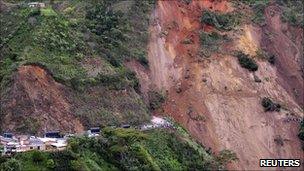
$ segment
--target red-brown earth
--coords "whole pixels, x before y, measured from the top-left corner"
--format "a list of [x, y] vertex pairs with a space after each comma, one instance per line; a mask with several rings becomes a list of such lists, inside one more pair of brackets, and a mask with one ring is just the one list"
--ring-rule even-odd
[[9, 92], [8, 98], [3, 103], [4, 108], [6, 114], [2, 121], [2, 129], [8, 131], [28, 130], [29, 131], [42, 133], [49, 130], [63, 130], [69, 132], [79, 132], [83, 131], [83, 127], [81, 123], [71, 111], [71, 105], [68, 101], [68, 90], [61, 84], [56, 82], [48, 71], [43, 68], [43, 67], [35, 65], [25, 65], [18, 68], [18, 70], [13, 77], [13, 84]]
[[[228, 1], [192, 1], [189, 5], [179, 1], [158, 1], [156, 9], [152, 15], [153, 23], [150, 28], [150, 41], [148, 47], [150, 72], [140, 70], [133, 64], [131, 68], [135, 69], [145, 87], [154, 87], [167, 92], [167, 99], [163, 107], [163, 115], [170, 116], [180, 123], [199, 141], [206, 147], [210, 147], [216, 153], [224, 149], [229, 149], [236, 153], [239, 160], [229, 165], [229, 169], [259, 169], [259, 158], [303, 158], [300, 141], [297, 136], [299, 121], [303, 114], [301, 107], [303, 103], [303, 77], [301, 77], [300, 65], [297, 61], [303, 58], [303, 49], [300, 43], [303, 39], [302, 30], [293, 28], [281, 23], [279, 19], [280, 11], [275, 10], [273, 15], [268, 15], [269, 11], [279, 7], [274, 4], [266, 8], [266, 26], [261, 27], [249, 23], [240, 26], [237, 31], [226, 32], [234, 41], [224, 44], [222, 48], [226, 53], [213, 53], [209, 59], [201, 59], [198, 53], [200, 49], [199, 33], [201, 30], [210, 31], [213, 27], [201, 25], [200, 18], [202, 11], [207, 9], [223, 13], [235, 10]], [[253, 74], [239, 66], [237, 59], [228, 53], [234, 50], [239, 50], [252, 56], [262, 47], [277, 56], [277, 62], [274, 66], [264, 60], [258, 59], [259, 70]], [[264, 112], [261, 102], [262, 97], [270, 97], [281, 104], [284, 108], [279, 112]], [[262, 83], [254, 82], [254, 74], [261, 79]], [[193, 43], [189, 44], [182, 43], [186, 38], [191, 39]], [[271, 38], [267, 37], [267, 31], [273, 34]], [[294, 44], [291, 35], [297, 36]]]

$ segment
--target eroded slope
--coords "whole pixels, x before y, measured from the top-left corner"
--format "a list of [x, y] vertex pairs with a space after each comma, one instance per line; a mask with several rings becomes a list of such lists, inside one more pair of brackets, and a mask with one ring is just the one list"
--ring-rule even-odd
[[2, 120], [2, 130], [22, 132], [26, 131], [33, 133], [39, 132], [42, 133], [48, 130], [64, 130], [72, 132], [78, 132], [83, 131], [83, 126], [71, 111], [71, 105], [67, 100], [69, 92], [62, 84], [56, 82], [46, 70], [36, 65], [26, 65], [19, 68], [13, 78], [13, 85], [9, 90], [7, 96], [8, 98], [1, 104], [6, 115]]
[[[235, 152], [240, 160], [229, 166], [234, 169], [260, 169], [258, 163], [260, 158], [303, 158], [303, 153], [300, 142], [297, 136], [299, 118], [304, 115], [300, 107], [303, 103], [302, 95], [295, 97], [291, 90], [293, 89], [299, 92], [303, 92], [303, 78], [299, 76], [298, 65], [293, 58], [302, 58], [300, 43], [289, 47], [290, 38], [274, 28], [281, 26], [271, 23], [276, 19], [276, 15], [271, 17], [267, 15], [267, 25], [262, 28], [250, 25], [241, 25], [242, 30], [227, 33], [234, 40], [223, 45], [221, 53], [217, 52], [207, 59], [201, 59], [198, 52], [200, 47], [199, 34], [201, 30], [213, 30], [208, 26], [201, 26], [200, 19], [202, 11], [208, 9], [224, 13], [233, 10], [230, 3], [223, 1], [193, 1], [188, 5], [182, 2], [174, 1], [158, 1], [157, 8], [153, 15], [155, 24], [151, 26], [151, 37], [149, 47], [149, 57], [152, 83], [161, 89], [167, 90], [167, 100], [164, 106], [164, 114], [172, 117], [185, 126], [201, 143], [217, 152], [223, 149], [229, 149]], [[240, 67], [236, 58], [232, 56], [230, 52], [238, 50], [254, 55], [258, 49], [265, 46], [267, 50], [271, 51], [277, 55], [278, 63], [274, 66], [265, 61], [258, 59], [259, 70], [254, 74]], [[278, 112], [265, 113], [261, 105], [261, 98], [268, 96], [283, 104], [284, 109]], [[275, 35], [273, 41], [266, 46], [264, 39], [267, 30]], [[187, 38], [194, 42], [188, 44], [182, 43]], [[261, 78], [262, 82], [255, 82], [255, 77]], [[295, 75], [290, 82], [291, 73]], [[302, 40], [300, 35], [298, 41]], [[280, 46], [281, 42], [286, 43]]]

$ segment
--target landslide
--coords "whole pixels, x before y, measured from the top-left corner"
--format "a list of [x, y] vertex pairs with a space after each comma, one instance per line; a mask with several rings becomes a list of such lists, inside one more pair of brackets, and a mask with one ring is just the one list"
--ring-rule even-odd
[[[229, 165], [229, 169], [252, 170], [260, 169], [259, 164], [259, 158], [303, 158], [303, 152], [301, 148], [301, 143], [297, 136], [299, 128], [299, 122], [303, 114], [303, 77], [301, 77], [301, 65], [299, 61], [303, 60], [303, 49], [301, 45], [303, 41], [303, 29], [291, 26], [287, 23], [281, 24], [280, 17], [280, 6], [274, 2], [266, 5], [265, 14], [261, 12], [261, 17], [265, 19], [265, 24], [261, 26], [250, 21], [243, 22], [235, 29], [231, 31], [216, 30], [213, 26], [200, 23], [202, 12], [207, 10], [222, 14], [238, 10], [242, 10], [251, 15], [252, 9], [245, 4], [235, 7], [229, 1], [204, 1], [192, 1], [188, 3], [184, 1], [158, 1], [157, 6], [152, 15], [153, 23], [150, 28], [150, 40], [148, 46], [148, 54], [150, 66], [150, 86], [167, 92], [166, 100], [162, 111], [156, 112], [173, 118], [182, 125], [200, 142], [206, 147], [210, 147], [215, 153], [227, 148], [235, 152], [239, 160]], [[219, 49], [206, 58], [201, 56], [201, 44], [199, 35], [202, 31], [209, 32], [217, 31], [221, 35], [225, 34], [231, 39], [219, 45]], [[241, 51], [255, 59], [258, 65], [258, 71], [253, 73], [241, 67], [233, 52]], [[265, 97], [270, 97], [283, 106], [279, 112], [265, 112], [260, 101]], [[274, 65], [256, 56], [262, 50], [275, 54], [276, 61]], [[189, 43], [184, 43], [186, 39]]]
[[71, 105], [68, 101], [68, 95], [69, 93], [65, 86], [55, 81], [50, 73], [40, 66], [34, 65], [25, 65], [18, 68], [18, 70], [13, 77], [13, 83], [4, 101], [2, 101], [2, 110], [6, 113], [5, 117], [1, 119], [3, 130], [22, 132], [27, 131], [27, 133], [34, 133], [39, 132], [41, 133], [48, 130], [64, 130], [72, 132], [80, 132], [84, 129], [80, 121], [71, 111]]
[[124, 66], [124, 61], [136, 61], [142, 66], [147, 65], [145, 46], [148, 36], [147, 31], [149, 24], [149, 13], [154, 6], [154, 2], [143, 1], [58, 1], [46, 2], [46, 8], [30, 8], [26, 2], [9, 0], [0, 2], [0, 39], [0, 132], [8, 131], [13, 133], [40, 134], [50, 130], [59, 130], [63, 132], [81, 132], [91, 127], [98, 126], [119, 126], [126, 124], [136, 126], [150, 120], [150, 113], [140, 94], [140, 85], [135, 73]]

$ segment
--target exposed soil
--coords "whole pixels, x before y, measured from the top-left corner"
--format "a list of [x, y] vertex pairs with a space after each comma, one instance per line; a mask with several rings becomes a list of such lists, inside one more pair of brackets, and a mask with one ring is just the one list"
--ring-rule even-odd
[[[202, 11], [208, 9], [224, 13], [234, 10], [228, 1], [208, 0], [197, 1], [193, 0], [189, 5], [180, 1], [158, 1], [157, 6], [152, 15], [153, 23], [150, 27], [150, 40], [148, 46], [149, 69], [132, 60], [124, 64], [136, 72], [141, 84], [141, 91], [145, 93], [154, 88], [166, 91], [167, 99], [160, 114], [170, 116], [180, 123], [202, 144], [216, 153], [224, 149], [229, 149], [236, 153], [239, 160], [230, 164], [228, 169], [249, 170], [259, 170], [259, 158], [304, 158], [300, 142], [297, 136], [300, 117], [304, 116], [302, 108], [304, 104], [303, 73], [301, 69], [301, 61], [303, 61], [303, 29], [291, 27], [280, 21], [280, 9], [274, 3], [266, 8], [266, 26], [261, 27], [250, 24], [240, 26], [239, 31], [227, 33], [233, 40], [222, 45], [222, 51], [214, 53], [207, 59], [201, 58], [199, 54], [200, 46], [199, 34], [201, 30], [210, 31], [214, 29], [209, 26], [203, 26], [200, 22]], [[37, 127], [39, 133], [49, 130], [58, 129], [64, 131], [81, 132], [84, 128], [73, 112], [73, 100], [68, 98], [72, 95], [67, 88], [54, 80], [49, 72], [41, 66], [33, 65], [26, 65], [18, 68], [12, 80], [12, 85], [1, 104], [6, 116], [1, 121], [3, 130], [21, 132], [34, 126]], [[233, 50], [240, 50], [252, 56], [261, 48], [270, 52], [276, 56], [276, 63], [273, 65], [264, 60], [256, 59], [260, 68], [255, 74], [240, 67], [236, 58], [230, 55]], [[111, 72], [101, 60], [91, 58], [84, 62], [83, 66], [90, 76], [95, 76], [100, 72]], [[261, 103], [262, 97], [269, 97], [282, 105], [282, 111], [265, 113]], [[96, 99], [103, 95], [102, 91], [97, 95], [98, 90], [92, 89], [89, 94], [96, 95]], [[90, 106], [95, 107], [101, 104], [93, 101]], [[6, 4], [1, 4], [1, 9], [6, 8]], [[260, 78], [261, 82], [255, 82], [256, 78]], [[190, 43], [182, 43], [186, 40], [190, 40]], [[112, 94], [116, 97], [120, 94]]]
[[[304, 107], [304, 87], [303, 76], [301, 70], [301, 60], [303, 60], [303, 29], [299, 28], [295, 28], [287, 25], [286, 23], [282, 23], [280, 19], [281, 13], [280, 9], [277, 5], [272, 5], [267, 8], [265, 13], [267, 24], [263, 29], [263, 33], [262, 46], [265, 46], [271, 53], [275, 54], [276, 58], [276, 66], [280, 77], [278, 81], [287, 91], [295, 100], [299, 105]], [[267, 36], [266, 33], [271, 33], [272, 36]]]
[[[300, 142], [297, 136], [299, 118], [303, 115], [300, 106], [303, 102], [302, 96], [296, 97], [289, 91], [294, 88], [300, 93], [303, 91], [303, 78], [299, 77], [297, 70], [294, 80], [288, 77], [298, 69], [291, 66], [298, 66], [290, 56], [300, 59], [301, 53], [298, 44], [293, 46], [285, 45], [280, 45], [281, 40], [285, 44], [289, 43], [291, 38], [278, 34], [275, 43], [265, 46], [264, 34], [265, 29], [274, 29], [279, 26], [271, 23], [272, 19], [267, 17], [268, 26], [264, 29], [252, 25], [242, 26], [243, 30], [233, 37], [234, 42], [224, 45], [226, 51], [237, 49], [253, 55], [259, 47], [264, 46], [278, 56], [278, 63], [273, 66], [266, 61], [258, 60], [259, 68], [255, 75], [263, 81], [259, 83], [254, 81], [254, 74], [247, 71], [239, 66], [236, 58], [226, 53], [215, 53], [208, 59], [203, 60], [197, 55], [200, 47], [199, 36], [199, 31], [203, 29], [213, 29], [201, 25], [199, 20], [203, 9], [207, 8], [221, 12], [227, 12], [233, 10], [227, 1], [205, 1], [193, 1], [189, 4], [177, 1], [158, 1], [157, 7], [153, 14], [154, 24], [150, 27], [149, 60], [151, 72], [151, 85], [167, 91], [167, 100], [163, 107], [165, 115], [171, 116], [185, 127], [199, 141], [206, 147], [210, 147], [216, 153], [224, 149], [229, 149], [235, 152], [240, 160], [229, 165], [229, 169], [259, 169], [259, 158], [303, 158], [303, 153]], [[261, 99], [267, 95], [283, 105], [284, 109], [279, 112], [265, 113], [261, 105]], [[193, 42], [189, 44], [180, 43], [187, 38]]]
[[34, 127], [35, 124], [37, 128], [37, 132], [42, 133], [49, 130], [59, 130], [67, 132], [79, 132], [83, 131], [83, 126], [70, 110], [70, 105], [67, 100], [68, 96], [68, 90], [65, 89], [64, 86], [56, 82], [48, 72], [40, 66], [32, 65], [18, 67], [18, 70], [13, 78], [13, 84], [6, 99], [3, 104], [3, 110], [6, 114], [3, 120], [2, 129], [6, 131], [15, 131], [19, 132], [28, 131], [22, 129], [28, 129]]

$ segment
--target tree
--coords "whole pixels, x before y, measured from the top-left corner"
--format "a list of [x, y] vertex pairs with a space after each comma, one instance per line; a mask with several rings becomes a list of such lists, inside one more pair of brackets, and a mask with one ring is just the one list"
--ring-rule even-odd
[[32, 152], [32, 160], [34, 163], [38, 163], [44, 161], [45, 159], [45, 157], [43, 153], [39, 151], [36, 151], [36, 150]]
[[0, 169], [2, 171], [21, 171], [21, 165], [19, 161], [13, 158], [1, 164]]
[[46, 165], [46, 167], [50, 169], [54, 169], [55, 167], [56, 166], [54, 161], [52, 160], [54, 159], [48, 159]]
[[241, 66], [242, 67], [248, 69], [250, 71], [256, 71], [258, 70], [258, 66], [256, 62], [252, 59], [249, 56], [249, 55], [243, 53], [239, 53], [238, 55], [237, 53], [237, 56], [239, 63]]

